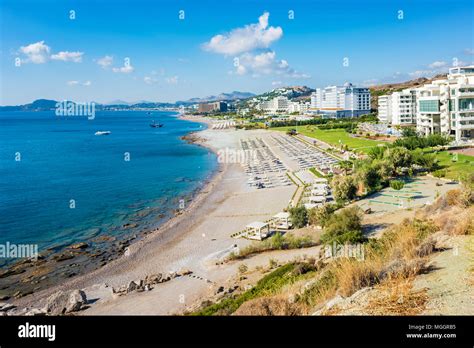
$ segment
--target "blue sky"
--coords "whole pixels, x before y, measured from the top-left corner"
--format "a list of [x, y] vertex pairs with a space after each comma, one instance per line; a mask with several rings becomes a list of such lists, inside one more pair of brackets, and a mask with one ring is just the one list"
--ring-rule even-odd
[[[1, 0], [0, 5], [1, 36], [0, 59], [1, 78], [0, 105], [27, 103], [39, 98], [107, 102], [118, 99], [129, 101], [147, 100], [156, 101], [173, 101], [237, 90], [259, 93], [284, 85], [306, 85], [314, 88], [348, 81], [360, 85], [401, 81], [446, 71], [455, 58], [459, 64], [472, 63], [474, 43], [474, 7], [471, 0], [428, 0], [292, 1], [224, 1], [84, 1], [51, 1]], [[70, 10], [75, 11], [75, 19], [70, 19]], [[184, 19], [179, 18], [180, 10], [184, 10]], [[294, 19], [289, 18], [289, 11], [293, 11]]]

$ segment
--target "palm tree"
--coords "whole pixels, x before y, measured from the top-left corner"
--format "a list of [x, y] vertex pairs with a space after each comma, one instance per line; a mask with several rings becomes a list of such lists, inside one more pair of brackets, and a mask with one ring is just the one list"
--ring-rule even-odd
[[347, 175], [349, 171], [353, 169], [353, 162], [350, 160], [346, 160], [339, 162], [339, 168], [344, 171], [344, 174]]

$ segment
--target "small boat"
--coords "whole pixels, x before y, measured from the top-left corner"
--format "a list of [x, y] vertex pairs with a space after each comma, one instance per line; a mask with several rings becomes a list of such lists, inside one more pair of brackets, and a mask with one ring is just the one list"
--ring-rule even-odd
[[152, 121], [151, 125], [150, 123], [150, 127], [155, 128], [159, 128], [163, 127], [163, 124], [159, 123], [155, 123], [155, 121]]
[[94, 134], [97, 135], [107, 135], [111, 134], [111, 131], [98, 131]]

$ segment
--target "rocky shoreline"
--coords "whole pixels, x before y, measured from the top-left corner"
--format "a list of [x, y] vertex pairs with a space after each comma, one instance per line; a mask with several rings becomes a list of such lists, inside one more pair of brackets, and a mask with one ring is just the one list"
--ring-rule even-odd
[[[69, 280], [97, 270], [128, 253], [131, 244], [139, 241], [149, 234], [160, 230], [172, 221], [174, 217], [181, 215], [184, 211], [177, 209], [165, 212], [159, 208], [155, 209], [151, 208], [137, 211], [126, 223], [105, 234], [100, 235], [101, 229], [96, 229], [89, 240], [67, 244], [61, 244], [50, 247], [40, 252], [36, 259], [23, 259], [4, 266], [0, 270], [0, 301], [15, 300], [42, 291]], [[181, 137], [186, 142], [202, 146], [205, 140], [197, 135], [196, 131]], [[186, 206], [199, 195], [202, 190], [209, 184], [215, 174], [214, 172], [202, 187], [196, 189], [185, 198]], [[142, 220], [149, 215], [156, 219], [155, 227], [149, 227], [142, 224]]]

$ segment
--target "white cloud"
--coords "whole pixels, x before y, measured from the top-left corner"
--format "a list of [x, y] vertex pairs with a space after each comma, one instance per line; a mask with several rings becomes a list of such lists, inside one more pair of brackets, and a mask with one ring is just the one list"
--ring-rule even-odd
[[153, 77], [147, 76], [144, 77], [144, 82], [147, 84], [151, 85], [157, 82], [157, 79]]
[[134, 67], [129, 63], [130, 64], [123, 64], [125, 65], [119, 68], [112, 68], [113, 72], [118, 73], [123, 73], [127, 74], [132, 72], [134, 71]]
[[45, 44], [43, 40], [35, 43], [20, 47], [20, 52], [26, 56], [26, 59], [22, 59], [22, 62], [25, 63], [32, 62], [30, 63], [39, 64], [45, 63], [48, 61], [50, 52], [50, 47]]
[[282, 81], [272, 81], [272, 86], [275, 86], [282, 85]]
[[298, 72], [291, 68], [286, 60], [280, 60], [276, 59], [276, 53], [268, 47], [273, 43], [280, 39], [283, 34], [282, 28], [269, 26], [269, 12], [264, 12], [259, 18], [258, 23], [247, 25], [243, 27], [234, 29], [227, 33], [213, 36], [210, 41], [203, 44], [202, 49], [227, 56], [234, 55], [234, 60], [235, 70], [229, 74], [245, 75], [249, 74], [254, 77], [273, 74], [296, 78], [307, 78], [310, 76]]
[[50, 54], [51, 48], [42, 41], [41, 41], [24, 46], [20, 46], [19, 52], [26, 57], [20, 60], [24, 63], [44, 64], [50, 60], [54, 60], [69, 61], [78, 63], [82, 62], [83, 52], [75, 52], [63, 51], [56, 53]]
[[91, 81], [84, 81], [82, 84], [80, 81], [74, 80], [70, 80], [72, 81], [67, 81], [67, 85], [72, 86], [82, 85], [83, 86], [89, 86], [91, 85]]
[[97, 60], [97, 64], [103, 68], [105, 69], [109, 67], [109, 66], [113, 64], [113, 57], [107, 55]]
[[178, 84], [178, 81], [179, 77], [177, 76], [174, 76], [166, 78], [166, 82], [169, 84], [173, 84], [174, 85]]
[[249, 53], [245, 53], [240, 56], [238, 60], [238, 64], [235, 71], [236, 75], [241, 75], [250, 74], [255, 77], [262, 75], [267, 75], [274, 74], [294, 78], [308, 78], [309, 75], [299, 73], [289, 66], [288, 62], [285, 60], [280, 60], [276, 59], [276, 52], [269, 50], [257, 54]]
[[210, 41], [203, 44], [202, 46], [205, 50], [226, 55], [236, 55], [256, 49], [261, 48], [267, 48], [274, 42], [280, 39], [283, 34], [281, 27], [268, 27], [269, 12], [266, 12], [259, 17], [259, 23], [247, 25], [242, 28], [238, 28], [234, 29], [228, 33], [221, 35], [215, 35]]
[[61, 52], [51, 55], [51, 60], [70, 61], [75, 63], [79, 63], [82, 62], [82, 58], [83, 52], [77, 52], [61, 51]]
[[435, 69], [442, 68], [447, 66], [447, 63], [444, 61], [436, 61], [428, 65], [429, 68]]

